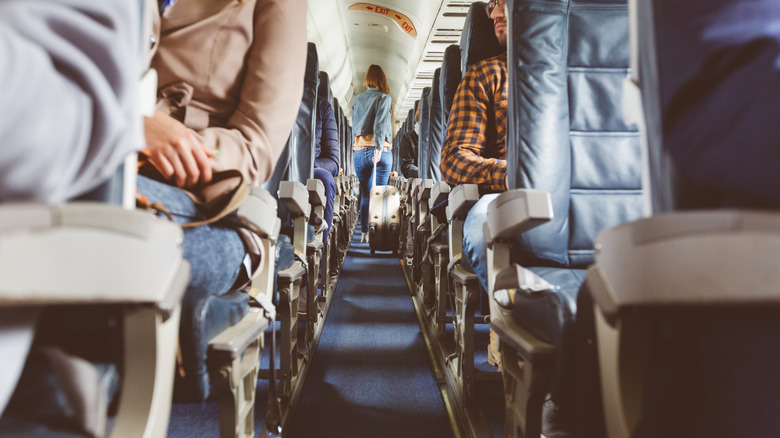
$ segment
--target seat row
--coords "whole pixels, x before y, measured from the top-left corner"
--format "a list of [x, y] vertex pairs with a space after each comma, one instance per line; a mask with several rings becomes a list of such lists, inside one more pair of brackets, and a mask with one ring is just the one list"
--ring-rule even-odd
[[[49, 325], [71, 337], [72, 333], [47, 315], [73, 311], [113, 327], [105, 338], [119, 346], [106, 365], [68, 357], [58, 362], [77, 375], [68, 387], [51, 389], [65, 394], [69, 406], [62, 406], [77, 433], [103, 436], [109, 423], [111, 436], [166, 436], [175, 381], [177, 400], [197, 401], [217, 398], [220, 408], [220, 437], [255, 437], [254, 403], [258, 377], [270, 380], [269, 405], [265, 426], [276, 433], [285, 425], [311, 359], [357, 219], [356, 179], [351, 164], [351, 129], [336, 99], [331, 96], [328, 74], [319, 72], [316, 47], [309, 43], [304, 92], [296, 124], [269, 181], [252, 191], [236, 212], [250, 223], [264, 254], [260, 273], [246, 288], [220, 296], [184, 296], [189, 276], [188, 263], [181, 258], [181, 229], [173, 223], [135, 209], [135, 156], [114, 177], [86, 200], [57, 206], [11, 204], [0, 207], [0, 255], [4, 268], [0, 291], [6, 331], [21, 333], [15, 358], [2, 389], [3, 405], [16, 386], [36, 330]], [[326, 242], [323, 209], [327, 202], [322, 182], [313, 178], [318, 94], [325, 96], [334, 111], [344, 172], [335, 177], [334, 219]], [[49, 426], [46, 413], [39, 418], [25, 413], [21, 419], [3, 417], [8, 432], [55, 436], [60, 425]], [[268, 355], [280, 354], [280, 366], [260, 369], [260, 357], [267, 336], [272, 340]], [[175, 377], [175, 361], [194, 360], [196, 373]], [[156, 83], [152, 72], [142, 79], [142, 91], [154, 102]], [[121, 394], [115, 416], [108, 412], [117, 385]], [[87, 337], [67, 340], [80, 345], [100, 336], [87, 333]], [[104, 351], [107, 345], [98, 343], [83, 346], [87, 351]], [[306, 294], [306, 306], [299, 307], [300, 294]], [[98, 403], [84, 394], [98, 395]]]
[[[721, 195], [680, 175], [700, 175], [703, 170], [675, 168], [676, 149], [691, 145], [668, 141], [662, 122], [674, 117], [659, 97], [681, 81], [659, 66], [678, 54], [666, 33], [678, 35], [674, 26], [688, 26], [689, 46], [713, 48], [696, 40], [691, 27], [708, 36], [707, 19], [713, 28], [729, 29], [741, 19], [722, 12], [737, 7], [758, 22], [771, 6], [738, 6], [736, 2], [720, 1], [716, 13], [692, 12], [687, 23], [662, 14], [671, 2], [663, 0], [648, 2], [565, 0], [545, 2], [510, 0], [505, 3], [509, 27], [508, 58], [507, 193], [481, 196], [477, 185], [447, 186], [436, 171], [440, 164], [442, 107], [455, 48], [446, 50], [444, 63], [420, 101], [419, 179], [394, 179], [402, 195], [403, 234], [398, 244], [412, 281], [413, 295], [424, 308], [424, 323], [461, 414], [461, 425], [471, 437], [489, 434], [478, 394], [488, 381], [501, 377], [505, 391], [505, 436], [734, 436], [748, 431], [767, 437], [779, 428], [776, 420], [762, 411], [739, 406], [753, 396], [762, 405], [776, 405], [779, 393], [767, 365], [780, 362], [780, 349], [763, 350], [778, 331], [777, 312], [780, 294], [747, 278], [763, 277], [772, 271], [760, 261], [778, 248], [772, 243], [754, 253], [749, 235], [774, 242], [772, 231], [757, 224], [777, 221], [776, 214], [741, 210], [670, 214], [670, 208], [767, 207], [748, 195]], [[470, 49], [493, 33], [482, 3], [476, 1], [469, 10], [458, 59], [468, 69]], [[463, 240], [484, 237], [488, 289], [484, 291], [464, 253]], [[485, 321], [499, 338], [500, 373], [484, 365]], [[701, 72], [708, 61], [704, 54], [689, 60], [693, 68], [678, 67], [679, 72]], [[705, 124], [708, 112], [697, 113], [684, 104], [689, 119]], [[751, 377], [723, 369], [720, 360], [740, 370], [753, 369]], [[772, 70], [770, 61], [756, 68], [758, 77]], [[742, 359], [728, 359], [726, 349], [739, 350]], [[726, 112], [721, 99], [709, 111]], [[415, 123], [411, 112], [400, 133]], [[768, 38], [768, 19], [759, 38]], [[491, 48], [480, 47], [479, 53], [491, 55]], [[728, 385], [714, 393], [709, 386]], [[715, 165], [702, 159], [695, 166]], [[414, 250], [405, 253], [410, 237]], [[719, 418], [710, 423], [701, 415]]]

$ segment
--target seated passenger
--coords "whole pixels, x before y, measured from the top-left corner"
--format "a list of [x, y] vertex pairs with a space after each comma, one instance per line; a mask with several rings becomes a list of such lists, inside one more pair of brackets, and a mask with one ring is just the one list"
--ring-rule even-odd
[[6, 109], [0, 119], [3, 152], [0, 156], [0, 202], [25, 200], [53, 203], [63, 202], [90, 191], [113, 175], [126, 156], [142, 145], [142, 129], [136, 91], [142, 60], [138, 59], [140, 23], [136, 3], [116, 0], [96, 2], [66, 0], [45, 2], [36, 6], [24, 2], [0, 1], [0, 76], [4, 88], [0, 96], [0, 105]]
[[[475, 63], [466, 73], [460, 83], [454, 98], [445, 140], [442, 150], [441, 168], [444, 181], [451, 185], [466, 184], [478, 184], [481, 193], [493, 193], [507, 190], [507, 175], [505, 146], [507, 119], [507, 53]], [[464, 223], [463, 238], [464, 255], [460, 262], [466, 264], [476, 273], [483, 290], [488, 291], [487, 278], [486, 244], [482, 227], [487, 219], [487, 205], [499, 195], [491, 194], [480, 198], [470, 211]], [[499, 43], [504, 47], [507, 42], [507, 23], [505, 13], [505, 4], [503, 0], [492, 0], [487, 5], [488, 16], [493, 20], [495, 33]], [[498, 365], [497, 339], [491, 329], [491, 344], [488, 357], [491, 364]]]
[[415, 113], [414, 123], [414, 128], [404, 134], [401, 140], [400, 150], [401, 172], [405, 178], [418, 178], [418, 168], [417, 164], [418, 154], [418, 148], [419, 136], [418, 132], [420, 128], [419, 119], [419, 106]]
[[[60, 203], [83, 196], [113, 177], [127, 156], [135, 153], [143, 145], [143, 129], [138, 98], [138, 81], [142, 69], [139, 3], [125, 0], [86, 1], [80, 0], [46, 0], [36, 2], [0, 1], [0, 80], [4, 88], [0, 95], [2, 152], [0, 156], [0, 203], [28, 201], [43, 203]], [[82, 363], [94, 350], [82, 335], [77, 349], [45, 340], [41, 332], [50, 327], [50, 320], [43, 316], [25, 321], [25, 310], [6, 308], [0, 333], [4, 341], [0, 388], [0, 430], [7, 435], [32, 436], [31, 430], [56, 432], [65, 435], [91, 433], [101, 436], [106, 432], [99, 421], [89, 421], [75, 413], [65, 397], [78, 392], [81, 387], [68, 388], [56, 372], [64, 364]], [[19, 334], [34, 328], [37, 337], [30, 350], [22, 377], [18, 380], [14, 364], [25, 359], [13, 353], [28, 354], [13, 347], [20, 342]], [[95, 370], [106, 383], [116, 382], [113, 364]], [[71, 313], [71, 306], [61, 306], [55, 311], [58, 317]], [[72, 336], [72, 325], [56, 327]], [[93, 420], [108, 413], [88, 412]], [[16, 388], [14, 396], [6, 408], [10, 392]], [[111, 397], [110, 388], [100, 396]], [[104, 344], [99, 347], [104, 352], [110, 349]]]
[[318, 100], [316, 124], [316, 142], [314, 172], [314, 177], [323, 183], [327, 200], [324, 212], [327, 227], [323, 236], [323, 242], [327, 242], [333, 219], [336, 190], [336, 184], [334, 178], [339, 175], [339, 163], [340, 165], [338, 131], [332, 107], [325, 96], [319, 96]]
[[[227, 3], [216, 9], [209, 0], [163, 1], [155, 22], [156, 43], [151, 65], [159, 74], [157, 112], [145, 121], [147, 145], [144, 153], [161, 176], [162, 181], [139, 176], [137, 189], [152, 203], [159, 203], [169, 211], [176, 222], [183, 223], [204, 219], [204, 214], [181, 187], [186, 189], [208, 185], [214, 171], [237, 169], [251, 186], [258, 186], [269, 177], [285, 145], [298, 112], [302, 94], [306, 59], [305, 0], [249, 0]], [[185, 297], [184, 312], [191, 297], [222, 294], [235, 289], [250, 275], [245, 266], [249, 257], [239, 233], [230, 226], [213, 224], [184, 229], [183, 256], [191, 264], [191, 278]], [[193, 375], [204, 366], [182, 349], [184, 375]]]

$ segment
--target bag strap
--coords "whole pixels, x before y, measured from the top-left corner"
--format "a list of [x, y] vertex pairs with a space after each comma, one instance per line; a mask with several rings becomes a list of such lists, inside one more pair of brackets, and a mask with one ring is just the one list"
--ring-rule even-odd
[[[184, 193], [192, 199], [195, 204], [200, 206], [202, 211], [207, 214], [206, 219], [178, 224], [183, 228], [192, 228], [216, 222], [237, 211], [241, 204], [250, 194], [250, 187], [245, 181], [240, 171], [233, 169], [214, 172], [211, 183], [196, 193], [191, 190], [180, 188]], [[170, 183], [156, 168], [150, 161], [146, 154], [140, 153], [138, 159], [138, 174], [143, 175], [155, 180], [168, 184]], [[170, 218], [170, 214], [164, 206], [157, 203], [151, 204], [140, 192], [137, 196], [137, 206], [151, 208], [163, 213]], [[208, 191], [208, 187], [217, 183], [221, 183], [219, 190]]]
[[181, 228], [192, 228], [217, 222], [233, 212], [237, 211], [241, 204], [248, 196], [250, 192], [249, 186], [243, 182], [231, 193], [228, 201], [220, 210], [210, 217], [200, 221], [195, 221], [187, 223], [181, 224]]

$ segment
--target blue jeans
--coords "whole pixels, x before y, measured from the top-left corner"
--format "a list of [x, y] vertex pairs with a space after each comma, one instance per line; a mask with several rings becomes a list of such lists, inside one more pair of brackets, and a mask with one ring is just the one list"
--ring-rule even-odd
[[[187, 291], [200, 290], [210, 295], [220, 295], [230, 290], [243, 267], [242, 262], [246, 253], [243, 243], [237, 233], [233, 230], [211, 225], [206, 225], [183, 230], [183, 256], [191, 265], [191, 275]], [[152, 202], [157, 202], [165, 206], [172, 215], [175, 222], [182, 223], [204, 218], [192, 201], [183, 191], [173, 186], [138, 175], [137, 185], [139, 192]]]
[[314, 178], [323, 182], [326, 199], [326, 204], [324, 210], [324, 219], [328, 226], [323, 235], [323, 242], [327, 242], [328, 236], [332, 226], [334, 211], [334, 204], [336, 193], [336, 184], [332, 174], [327, 170], [320, 168], [314, 168], [314, 172], [313, 174]]
[[477, 276], [484, 291], [488, 291], [487, 270], [487, 257], [486, 253], [487, 247], [483, 231], [483, 225], [487, 220], [487, 216], [488, 204], [498, 197], [499, 194], [489, 194], [481, 197], [477, 203], [470, 210], [464, 222], [463, 237], [463, 256], [460, 263], [466, 263], [466, 268], [470, 267]]
[[[375, 148], [372, 147], [354, 151], [354, 162], [356, 175], [359, 179], [361, 196], [360, 213], [361, 230], [364, 234], [368, 232], [368, 210], [370, 195], [370, 191], [373, 187], [372, 183], [373, 165], [373, 156]], [[382, 152], [381, 158], [376, 167], [377, 172], [376, 177], [376, 184], [380, 186], [387, 185], [393, 161], [392, 151]]]

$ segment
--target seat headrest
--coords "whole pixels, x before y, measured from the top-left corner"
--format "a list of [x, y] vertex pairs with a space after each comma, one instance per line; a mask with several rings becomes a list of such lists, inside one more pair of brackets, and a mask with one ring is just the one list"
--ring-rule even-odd
[[485, 11], [485, 2], [473, 2], [469, 8], [461, 36], [460, 46], [461, 54], [461, 71], [464, 75], [469, 67], [480, 61], [500, 54], [506, 51], [505, 47], [499, 44], [494, 32], [494, 28], [492, 20], [488, 17]]
[[418, 142], [418, 167], [419, 177], [423, 179], [429, 179], [427, 162], [428, 158], [429, 121], [430, 113], [430, 95], [432, 91], [431, 87], [425, 87], [423, 90], [420, 101], [420, 132]]
[[460, 47], [457, 45], [449, 45], [445, 51], [441, 68], [440, 87], [442, 110], [442, 116], [445, 132], [449, 116], [456, 91], [462, 76], [460, 60]]
[[328, 102], [333, 106], [334, 99], [332, 93], [330, 86], [330, 82], [328, 73], [320, 70], [319, 75], [319, 81], [318, 96], [322, 96], [326, 97]]
[[444, 128], [441, 95], [441, 85], [440, 81], [441, 69], [437, 68], [434, 73], [432, 90], [429, 98], [430, 102], [428, 152], [428, 177], [437, 182], [442, 181], [440, 165], [442, 145], [444, 141]]

